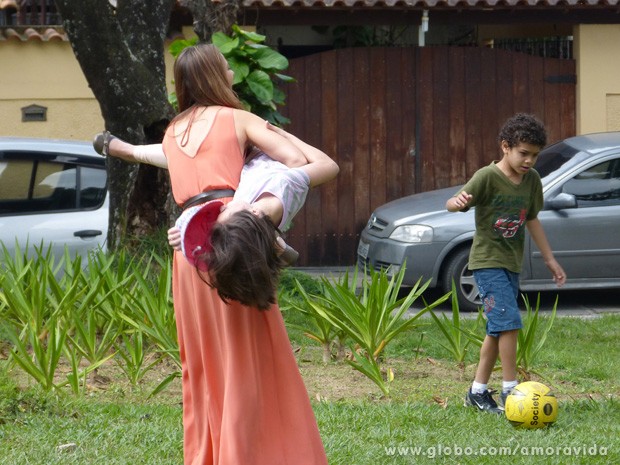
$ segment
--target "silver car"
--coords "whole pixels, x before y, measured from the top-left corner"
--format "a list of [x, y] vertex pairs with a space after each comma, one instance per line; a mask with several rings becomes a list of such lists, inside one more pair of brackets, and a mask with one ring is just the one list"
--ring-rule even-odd
[[[556, 258], [567, 273], [568, 279], [563, 289], [613, 288], [620, 287], [620, 132], [609, 132], [572, 137], [547, 147], [540, 154], [535, 166], [542, 179], [545, 203], [539, 217]], [[480, 303], [479, 294], [471, 272], [467, 267], [469, 254], [475, 227], [473, 209], [465, 213], [450, 213], [445, 208], [445, 202], [462, 186], [457, 186], [404, 197], [375, 209], [361, 235], [357, 252], [359, 268], [390, 269], [395, 272], [406, 263], [405, 285], [412, 285], [420, 278], [431, 279], [431, 286], [446, 292], [450, 290], [452, 281], [456, 283], [457, 295], [461, 310], [476, 310]], [[520, 285], [522, 291], [537, 291], [557, 289], [538, 249], [527, 234]]]
[[13, 255], [17, 240], [20, 248], [40, 246], [51, 247], [55, 256], [61, 256], [67, 246], [72, 255], [80, 254], [85, 258], [90, 250], [100, 247], [105, 248], [108, 225], [108, 199], [105, 160], [94, 151], [91, 143], [45, 139], [0, 137], [0, 240]]

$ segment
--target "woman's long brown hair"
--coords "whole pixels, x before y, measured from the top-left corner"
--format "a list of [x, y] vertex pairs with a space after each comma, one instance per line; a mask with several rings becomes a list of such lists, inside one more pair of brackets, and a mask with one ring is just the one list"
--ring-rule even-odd
[[196, 106], [202, 106], [207, 107], [213, 105], [244, 109], [236, 94], [232, 89], [226, 74], [225, 58], [214, 44], [198, 44], [186, 48], [180, 53], [175, 62], [174, 69], [175, 89], [180, 112], [173, 121], [181, 119]]

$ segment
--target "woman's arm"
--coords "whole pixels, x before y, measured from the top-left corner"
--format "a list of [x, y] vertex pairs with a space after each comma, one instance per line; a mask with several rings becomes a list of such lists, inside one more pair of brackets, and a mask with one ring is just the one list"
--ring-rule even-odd
[[335, 178], [339, 171], [339, 167], [336, 162], [332, 160], [329, 156], [317, 148], [301, 140], [295, 136], [282, 129], [272, 125], [267, 122], [267, 128], [285, 138], [301, 151], [306, 159], [307, 164], [301, 167], [308, 175], [310, 179], [310, 187], [314, 187], [331, 180]]
[[278, 161], [290, 168], [303, 166], [308, 162], [301, 150], [284, 137], [274, 131], [268, 129], [265, 121], [254, 114], [241, 110], [234, 110], [235, 120], [235, 126], [240, 144], [244, 149], [249, 145], [254, 145], [273, 159]]

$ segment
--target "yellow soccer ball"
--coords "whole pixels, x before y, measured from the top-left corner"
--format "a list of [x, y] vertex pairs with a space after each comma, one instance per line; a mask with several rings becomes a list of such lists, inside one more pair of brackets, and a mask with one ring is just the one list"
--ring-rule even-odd
[[516, 427], [531, 429], [543, 428], [555, 422], [558, 414], [558, 405], [557, 400], [550, 388], [543, 384], [538, 382], [529, 381], [520, 384], [515, 387], [510, 395], [508, 395], [505, 404], [505, 414], [508, 420]]

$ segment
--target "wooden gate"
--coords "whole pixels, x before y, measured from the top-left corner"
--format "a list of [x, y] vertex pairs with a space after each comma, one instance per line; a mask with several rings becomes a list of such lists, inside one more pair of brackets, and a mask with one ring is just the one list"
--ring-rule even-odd
[[420, 48], [356, 48], [335, 50], [292, 60], [288, 73], [297, 79], [296, 83], [287, 85], [287, 104], [283, 111], [292, 121], [287, 129], [304, 140], [322, 149], [338, 162], [341, 172], [336, 180], [312, 191], [287, 236], [288, 242], [300, 252], [299, 266], [349, 266], [355, 263], [358, 238], [372, 211], [381, 204], [406, 195], [464, 183], [476, 170], [499, 156], [497, 134], [504, 121], [518, 111], [536, 114], [546, 125], [550, 143], [575, 134], [575, 61], [536, 57], [526, 54], [486, 48], [437, 46]]

